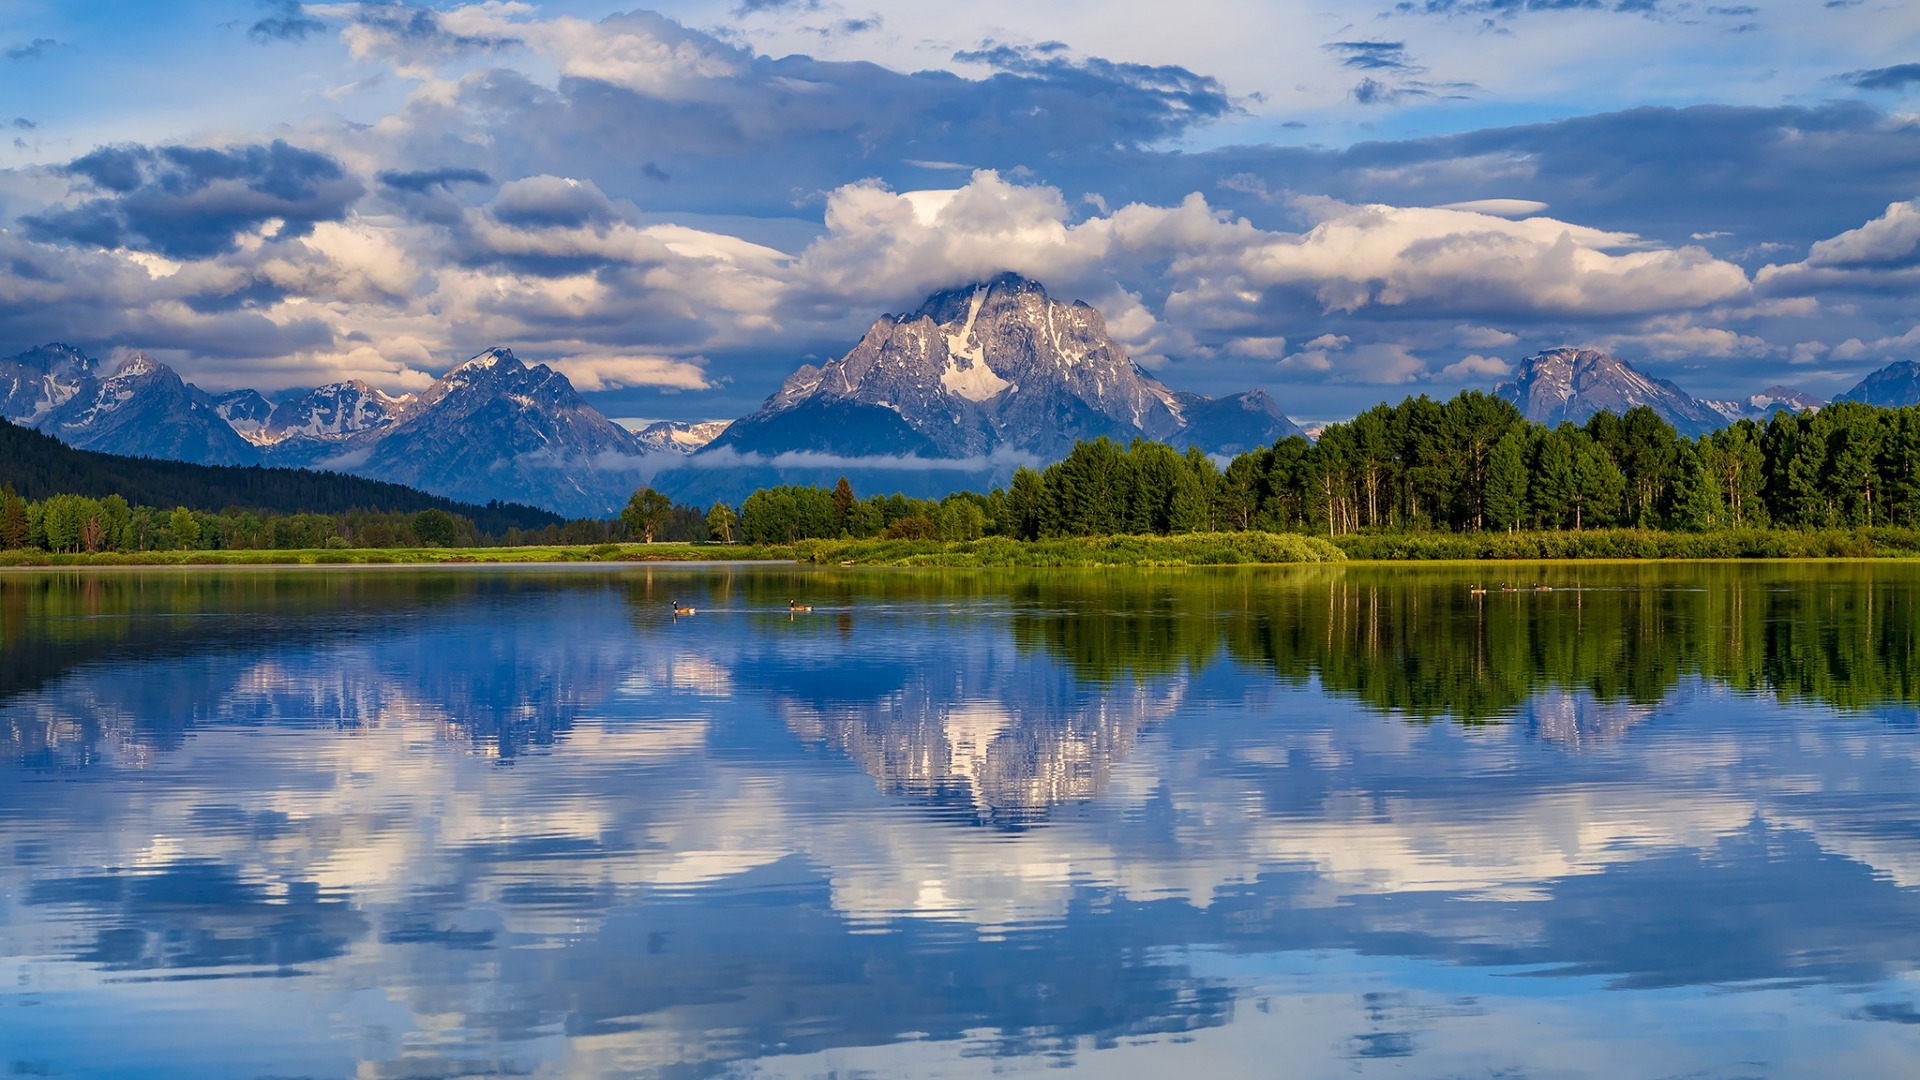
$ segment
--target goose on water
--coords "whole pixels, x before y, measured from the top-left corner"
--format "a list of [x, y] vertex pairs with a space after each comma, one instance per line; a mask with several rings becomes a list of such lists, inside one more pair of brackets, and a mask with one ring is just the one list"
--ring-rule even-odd
[[689, 615], [693, 615], [697, 613], [697, 609], [691, 606], [685, 605], [676, 600], [672, 602], [672, 612], [674, 616]]
[[811, 605], [805, 605], [790, 599], [789, 604], [789, 609], [790, 613], [811, 612], [813, 609]]

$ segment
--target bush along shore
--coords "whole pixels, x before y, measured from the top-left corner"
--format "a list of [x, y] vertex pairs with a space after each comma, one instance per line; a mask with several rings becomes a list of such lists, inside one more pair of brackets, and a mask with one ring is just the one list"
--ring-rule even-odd
[[1242, 532], [1052, 538], [1028, 541], [996, 536], [966, 541], [897, 539], [805, 540], [784, 544], [660, 543], [457, 548], [238, 550], [95, 552], [0, 551], [0, 567], [221, 566], [301, 566], [716, 562], [789, 561], [828, 567], [1157, 567], [1316, 564], [1362, 561], [1460, 560], [1465, 561], [1920, 558], [1920, 530], [1899, 528], [1808, 530], [1753, 529], [1687, 533], [1634, 529], [1455, 534], [1346, 534], [1332, 540], [1292, 533]]
[[362, 565], [524, 564], [573, 562], [642, 563], [725, 561], [789, 561], [828, 566], [1054, 567], [1081, 566], [1185, 566], [1338, 562], [1347, 558], [1338, 547], [1318, 537], [1248, 532], [1244, 533], [1069, 538], [1031, 542], [999, 537], [953, 542], [922, 540], [805, 540], [789, 544], [758, 545], [738, 544], [633, 543], [584, 546], [370, 549], [238, 550], [107, 552], [0, 551], [0, 567]]

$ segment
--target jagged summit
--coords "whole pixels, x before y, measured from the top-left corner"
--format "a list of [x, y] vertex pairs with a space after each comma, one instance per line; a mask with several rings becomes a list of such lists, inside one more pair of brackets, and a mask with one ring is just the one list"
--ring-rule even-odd
[[623, 463], [644, 452], [634, 436], [585, 403], [566, 376], [540, 363], [529, 368], [507, 348], [491, 348], [450, 370], [397, 415], [393, 423], [359, 433], [345, 443], [337, 461], [353, 471], [472, 501], [502, 498], [555, 508], [565, 513], [610, 513], [624, 502], [636, 483]]
[[1640, 405], [1651, 408], [1684, 434], [1700, 435], [1725, 425], [1727, 418], [1705, 402], [1695, 399], [1668, 381], [1647, 376], [1604, 351], [1588, 348], [1560, 347], [1524, 359], [1513, 381], [1498, 384], [1494, 394], [1517, 405], [1528, 420], [1551, 425], [1563, 422], [1583, 423], [1597, 412], [1606, 411], [1621, 414]]
[[76, 448], [145, 457], [194, 461], [207, 464], [251, 464], [259, 462], [258, 451], [240, 436], [204, 393], [184, 382], [169, 366], [142, 352], [130, 353], [114, 366], [89, 357], [71, 346], [52, 343], [0, 361], [0, 401], [8, 420], [41, 430]]
[[340, 441], [362, 432], [391, 424], [414, 400], [412, 395], [392, 397], [362, 380], [354, 379], [319, 387], [284, 401], [275, 407], [254, 442], [276, 444], [289, 440]]
[[1737, 400], [1720, 400], [1704, 399], [1703, 403], [1714, 409], [1729, 421], [1748, 419], [1765, 422], [1777, 411], [1783, 410], [1793, 413], [1819, 410], [1827, 405], [1828, 401], [1794, 388], [1776, 384], [1748, 397]]
[[[1110, 337], [1100, 312], [1083, 302], [1064, 303], [1051, 297], [1040, 283], [1012, 273], [931, 295], [914, 313], [880, 316], [850, 352], [821, 366], [800, 366], [757, 412], [736, 422], [711, 445], [767, 454], [808, 450], [854, 455], [918, 455], [942, 458], [971, 458], [1007, 448], [1049, 459], [1064, 454], [1077, 439], [1099, 437], [1187, 440], [1212, 451], [1218, 441], [1194, 422], [1193, 412], [1209, 413], [1210, 399], [1174, 391], [1139, 369]], [[1298, 430], [1277, 411], [1263, 405], [1248, 411], [1268, 420], [1266, 442]]]

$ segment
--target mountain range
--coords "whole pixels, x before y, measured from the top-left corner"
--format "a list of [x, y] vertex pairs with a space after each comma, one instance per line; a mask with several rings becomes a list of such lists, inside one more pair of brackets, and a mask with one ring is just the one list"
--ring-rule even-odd
[[[757, 487], [780, 483], [831, 483], [844, 473], [862, 490], [931, 495], [1003, 482], [1017, 464], [1055, 461], [1082, 438], [1153, 439], [1227, 456], [1303, 432], [1262, 389], [1216, 399], [1171, 389], [1138, 367], [1109, 335], [1102, 314], [1086, 303], [1057, 301], [1037, 282], [1010, 274], [932, 295], [915, 311], [880, 316], [847, 354], [819, 365], [802, 365], [753, 413], [734, 421], [659, 421], [632, 432], [588, 406], [563, 374], [494, 347], [457, 366], [420, 393], [391, 396], [359, 379], [296, 392], [276, 402], [251, 389], [208, 394], [143, 352], [105, 363], [67, 345], [49, 344], [0, 360], [0, 415], [84, 450], [215, 465], [269, 465], [338, 471], [411, 486], [456, 500], [522, 502], [574, 516], [610, 516], [645, 482], [685, 501], [738, 500]], [[1820, 408], [1825, 401], [1781, 385], [1737, 401], [1701, 400], [1600, 350], [1568, 347], [1529, 356], [1495, 392], [1537, 423], [1583, 422], [1597, 411], [1650, 406], [1684, 434], [1699, 435], [1743, 418], [1763, 420], [1775, 410]], [[1839, 398], [1888, 406], [1920, 403], [1920, 364], [1903, 360], [1874, 373]]]

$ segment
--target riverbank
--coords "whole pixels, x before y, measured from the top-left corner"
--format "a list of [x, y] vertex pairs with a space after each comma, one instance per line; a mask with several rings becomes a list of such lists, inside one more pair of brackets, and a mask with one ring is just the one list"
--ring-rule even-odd
[[1878, 528], [1822, 531], [1740, 530], [1694, 533], [1625, 529], [1499, 533], [1355, 534], [1331, 538], [1257, 532], [1061, 538], [1023, 541], [1002, 537], [957, 542], [902, 540], [805, 540], [783, 545], [694, 544], [684, 543], [468, 548], [247, 550], [61, 553], [25, 550], [0, 551], [0, 567], [532, 564], [578, 562], [637, 563], [789, 561], [830, 566], [955, 567], [1183, 566], [1320, 563], [1347, 561], [1491, 561], [1890, 558], [1920, 558], [1920, 529]]

